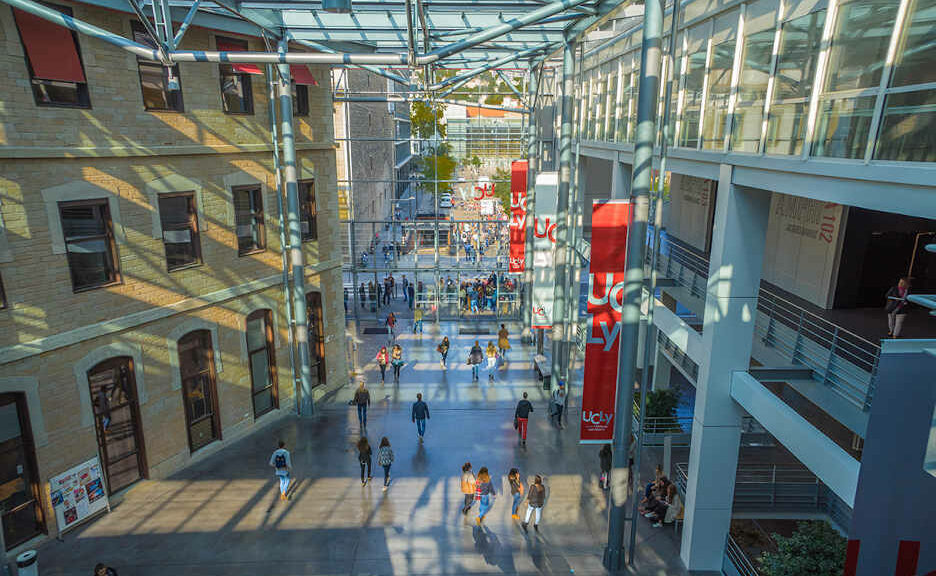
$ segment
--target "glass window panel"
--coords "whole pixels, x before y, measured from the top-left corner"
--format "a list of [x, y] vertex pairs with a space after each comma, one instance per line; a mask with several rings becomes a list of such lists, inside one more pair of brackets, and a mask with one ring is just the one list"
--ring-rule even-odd
[[628, 140], [630, 142], [636, 141], [637, 119], [638, 98], [640, 78], [640, 74], [639, 57], [634, 63], [634, 67], [632, 72], [631, 87], [629, 102]]
[[878, 86], [886, 58], [891, 35], [899, 3], [892, 0], [855, 0], [841, 6], [837, 15], [828, 64], [829, 76], [827, 88], [829, 92]]
[[194, 194], [176, 195], [159, 197], [159, 210], [168, 269], [170, 270], [200, 262], [200, 243], [197, 232], [197, 218], [195, 213]]
[[99, 217], [100, 205], [94, 204], [62, 206], [60, 210], [63, 234], [66, 240], [75, 239], [90, 236], [98, 236], [106, 234], [106, 227], [103, 219]]
[[688, 60], [688, 66], [686, 79], [682, 119], [679, 141], [679, 146], [694, 148], [698, 147], [698, 135], [705, 71], [706, 51], [702, 50], [689, 55]]
[[606, 138], [609, 141], [615, 141], [615, 129], [619, 111], [618, 96], [618, 85], [617, 62], [613, 63], [612, 72], [609, 77], [609, 96], [608, 100], [609, 104], [608, 113], [607, 131]]
[[719, 150], [723, 148], [733, 65], [736, 41], [732, 40], [713, 47], [712, 59], [708, 75], [708, 97], [705, 112], [703, 143], [703, 148]]
[[266, 323], [263, 317], [256, 317], [247, 321], [246, 326], [246, 332], [248, 351], [254, 351], [260, 349], [264, 349], [267, 345]]
[[791, 103], [787, 104], [772, 104], [768, 123], [766, 151], [772, 154], [779, 154], [796, 155], [801, 153], [807, 118], [808, 103]]
[[270, 386], [270, 375], [267, 350], [265, 348], [250, 354], [250, 362], [253, 391], [257, 392]]
[[921, 91], [897, 94], [891, 94], [887, 96], [875, 158], [881, 160], [932, 162], [936, 161], [936, 91]]
[[913, 12], [908, 22], [905, 26], [904, 37], [893, 74], [892, 86], [902, 86], [932, 82], [936, 82], [936, 68], [933, 64], [936, 60], [936, 0], [917, 0], [911, 3]]
[[759, 152], [763, 117], [763, 102], [757, 102], [750, 105], [738, 105], [735, 109], [731, 132], [731, 149], [736, 151], [753, 152]]
[[831, 157], [859, 159], [864, 158], [876, 97], [871, 96], [851, 99], [826, 100], [821, 103], [814, 155]]
[[744, 38], [744, 44], [742, 50], [742, 61], [738, 91], [739, 101], [744, 102], [762, 101], [766, 98], [775, 32], [772, 30], [765, 31], [749, 35]]
[[234, 191], [235, 227], [238, 244], [238, 250], [241, 254], [262, 249], [264, 245], [263, 236], [263, 216], [261, 195], [259, 189], [241, 189]]
[[817, 64], [826, 12], [824, 10], [811, 13], [783, 24], [779, 52], [774, 101], [792, 98], [805, 98], [809, 96]]
[[273, 390], [271, 386], [263, 391], [255, 394], [254, 397], [254, 410], [255, 416], [259, 416], [273, 409], [274, 408], [273, 397]]

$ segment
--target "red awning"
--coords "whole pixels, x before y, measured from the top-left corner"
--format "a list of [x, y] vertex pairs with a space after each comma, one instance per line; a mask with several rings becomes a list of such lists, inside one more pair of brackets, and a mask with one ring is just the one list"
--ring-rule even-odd
[[317, 86], [319, 85], [317, 81], [309, 70], [307, 66], [303, 64], [299, 64], [295, 65], [290, 65], [290, 71], [292, 79], [297, 85], [306, 85]]
[[[245, 63], [230, 63], [234, 71], [240, 73], [261, 75], [264, 73], [259, 66], [255, 64]], [[224, 52], [243, 52], [247, 51], [245, 47], [237, 44], [231, 43], [218, 39], [217, 44], [217, 50]]]
[[40, 79], [82, 83], [86, 82], [74, 39], [70, 30], [46, 20], [14, 8], [14, 16], [18, 27], [35, 77]]

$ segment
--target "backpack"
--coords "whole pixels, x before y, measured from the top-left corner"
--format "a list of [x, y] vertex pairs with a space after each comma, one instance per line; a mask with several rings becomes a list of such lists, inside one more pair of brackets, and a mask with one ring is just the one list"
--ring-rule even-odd
[[279, 453], [281, 454], [277, 454], [274, 460], [275, 468], [278, 469], [283, 469], [287, 467], [286, 459], [285, 454]]

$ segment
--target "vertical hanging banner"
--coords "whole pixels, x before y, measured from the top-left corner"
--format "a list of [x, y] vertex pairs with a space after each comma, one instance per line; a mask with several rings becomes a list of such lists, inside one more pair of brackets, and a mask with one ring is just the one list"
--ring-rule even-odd
[[519, 273], [525, 271], [526, 214], [527, 178], [528, 160], [517, 160], [512, 162], [511, 170], [510, 195], [511, 200], [509, 228], [509, 250], [508, 273]]
[[532, 329], [552, 329], [553, 303], [555, 278], [554, 256], [556, 240], [556, 216], [558, 197], [558, 172], [546, 172], [537, 175], [534, 192], [536, 200], [533, 229], [534, 234], [532, 249], [534, 279], [532, 295]]
[[591, 247], [587, 309], [591, 319], [586, 347], [582, 396], [580, 443], [609, 443], [613, 438], [621, 313], [626, 272], [627, 233], [632, 211], [630, 200], [601, 200], [593, 202]]

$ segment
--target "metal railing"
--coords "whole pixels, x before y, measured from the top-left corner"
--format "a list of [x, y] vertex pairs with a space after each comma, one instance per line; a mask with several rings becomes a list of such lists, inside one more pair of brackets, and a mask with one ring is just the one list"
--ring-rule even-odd
[[[824, 318], [761, 286], [759, 293], [755, 323], [755, 333], [762, 343], [791, 363], [812, 369], [814, 379], [826, 385], [858, 408], [867, 411], [870, 407], [874, 392], [874, 384], [880, 353], [879, 345]], [[664, 236], [661, 242], [661, 251], [657, 268], [660, 273], [685, 288], [695, 297], [704, 299], [709, 267], [709, 260]], [[677, 354], [675, 344], [661, 339], [671, 355]]]
[[743, 550], [737, 543], [730, 534], [727, 537], [725, 551], [725, 559], [729, 561], [739, 576], [760, 576], [759, 572]]
[[657, 330], [657, 336], [659, 344], [668, 355], [694, 385], [696, 384], [699, 370], [699, 366], [676, 344], [664, 333], [660, 330]]

